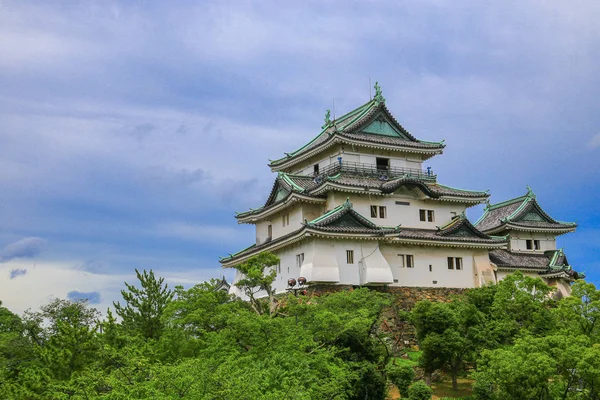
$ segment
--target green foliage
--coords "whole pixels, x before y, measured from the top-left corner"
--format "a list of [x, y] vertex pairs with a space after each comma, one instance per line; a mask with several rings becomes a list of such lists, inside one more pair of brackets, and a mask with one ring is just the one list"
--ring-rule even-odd
[[[272, 316], [275, 316], [277, 311], [277, 303], [275, 297], [275, 293], [272, 288], [272, 284], [277, 274], [276, 267], [280, 261], [279, 257], [269, 252], [264, 252], [250, 258], [246, 262], [235, 267], [242, 273], [242, 277], [236, 282], [235, 286], [241, 289], [248, 298], [252, 307], [257, 314], [261, 315], [267, 313]], [[267, 294], [268, 303], [265, 305], [265, 301], [257, 296], [262, 290]]]
[[[391, 340], [381, 328], [382, 313], [390, 308], [391, 296], [363, 288], [315, 297], [280, 296], [272, 299], [255, 299], [256, 303], [241, 301], [220, 290], [215, 280], [186, 289], [180, 286], [169, 292], [163, 281], [144, 271], [140, 275], [141, 289], [126, 284], [124, 298], [127, 303], [116, 311], [124, 320], [118, 321], [110, 310], [100, 323], [97, 311], [84, 302], [53, 300], [36, 311], [27, 311], [21, 318], [0, 305], [0, 399], [173, 399], [177, 398], [200, 399], [385, 399], [388, 380], [394, 383], [405, 397], [413, 399], [431, 399], [431, 389], [423, 382], [412, 383], [417, 362], [428, 374], [439, 368], [454, 377], [466, 372], [476, 380], [473, 387], [473, 399], [500, 400], [510, 399], [567, 400], [600, 399], [600, 347], [597, 323], [599, 294], [593, 285], [578, 282], [573, 285], [573, 296], [556, 302], [549, 299], [549, 289], [538, 280], [517, 275], [507, 278], [496, 286], [473, 289], [447, 303], [419, 302], [410, 314], [422, 351], [409, 353], [409, 360], [391, 352]], [[269, 287], [269, 264], [277, 260], [267, 254], [245, 266], [248, 277], [244, 287], [254, 292]]]
[[387, 369], [387, 374], [389, 379], [398, 389], [401, 395], [408, 396], [408, 389], [412, 382], [415, 376], [415, 372], [412, 366], [404, 364], [405, 365], [398, 365], [395, 363], [389, 363]]
[[451, 373], [453, 388], [457, 390], [457, 377], [460, 372], [465, 370], [467, 362], [474, 360], [484, 340], [484, 316], [474, 305], [466, 301], [456, 299], [451, 303], [434, 303], [427, 301], [422, 301], [416, 304], [412, 312], [411, 319], [416, 329], [417, 337], [420, 341], [422, 353], [420, 363], [426, 373], [430, 374], [437, 369], [446, 369]]
[[433, 394], [432, 390], [425, 382], [421, 381], [417, 381], [410, 386], [408, 390], [408, 400], [430, 400]]
[[169, 302], [173, 299], [174, 294], [165, 283], [163, 287], [164, 278], [156, 279], [152, 270], [148, 272], [145, 269], [142, 274], [136, 269], [136, 275], [140, 283], [141, 288], [138, 288], [125, 282], [126, 290], [121, 291], [125, 304], [123, 307], [120, 302], [114, 303], [115, 311], [123, 320], [123, 326], [129, 331], [133, 333], [138, 334], [147, 339], [156, 339], [160, 338], [163, 328], [163, 324], [161, 320], [162, 315]]

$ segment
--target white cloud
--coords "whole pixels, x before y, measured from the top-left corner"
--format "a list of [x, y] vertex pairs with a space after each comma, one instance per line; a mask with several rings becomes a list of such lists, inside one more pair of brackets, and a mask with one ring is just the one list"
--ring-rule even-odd
[[594, 135], [589, 142], [589, 144], [587, 145], [593, 149], [600, 147], [600, 133]]

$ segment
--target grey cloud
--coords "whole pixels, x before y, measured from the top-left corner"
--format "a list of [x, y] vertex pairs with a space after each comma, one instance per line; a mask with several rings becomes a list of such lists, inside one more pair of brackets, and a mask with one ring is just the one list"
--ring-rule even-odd
[[0, 250], [0, 263], [4, 263], [16, 258], [27, 258], [36, 256], [41, 252], [46, 242], [45, 240], [39, 237], [27, 237], [7, 245]]
[[74, 290], [76, 291], [71, 291], [67, 293], [67, 299], [74, 301], [78, 301], [87, 300], [91, 304], [99, 304], [101, 301], [101, 296], [100, 292], [96, 291], [88, 292], [82, 292]]
[[12, 269], [10, 272], [10, 278], [11, 280], [14, 279], [19, 276], [25, 275], [27, 273], [27, 269]]

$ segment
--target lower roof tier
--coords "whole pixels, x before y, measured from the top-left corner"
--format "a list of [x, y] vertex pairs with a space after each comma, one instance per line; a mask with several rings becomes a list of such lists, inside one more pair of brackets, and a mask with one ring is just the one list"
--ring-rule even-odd
[[564, 277], [575, 280], [585, 278], [585, 273], [575, 271], [569, 264], [563, 249], [545, 251], [544, 253], [534, 253], [518, 252], [500, 249], [490, 251], [490, 261], [500, 270], [505, 270], [509, 271], [518, 270], [536, 272], [546, 277]]
[[338, 239], [383, 240], [389, 243], [395, 243], [407, 245], [432, 246], [493, 249], [503, 248], [507, 246], [507, 238], [489, 236], [476, 229], [468, 220], [464, 214], [455, 217], [446, 225], [437, 229], [424, 229], [404, 228], [400, 226], [390, 227], [380, 226], [375, 224], [354, 210], [348, 199], [346, 202], [323, 215], [311, 221], [306, 221], [301, 228], [279, 238], [256, 245], [251, 246], [220, 260], [224, 267], [232, 267], [263, 251], [274, 251], [310, 237], [316, 237]]
[[324, 203], [327, 192], [332, 191], [337, 192], [376, 195], [390, 195], [402, 188], [417, 189], [425, 196], [431, 199], [442, 201], [457, 202], [469, 205], [475, 205], [485, 202], [490, 195], [485, 191], [475, 191], [458, 189], [440, 184], [425, 177], [409, 173], [401, 174], [391, 177], [382, 171], [378, 174], [366, 174], [354, 171], [348, 171], [341, 165], [332, 175], [319, 175], [315, 177], [279, 173], [265, 204], [259, 208], [236, 214], [236, 217], [240, 223], [252, 223], [280, 211], [297, 201], [313, 203]]

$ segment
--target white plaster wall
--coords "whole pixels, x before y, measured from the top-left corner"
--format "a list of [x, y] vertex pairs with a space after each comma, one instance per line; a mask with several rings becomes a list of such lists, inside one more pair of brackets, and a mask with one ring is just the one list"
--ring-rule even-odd
[[295, 165], [285, 171], [291, 173], [305, 175], [312, 175], [314, 171], [314, 165], [318, 163], [320, 170], [330, 164], [338, 163], [337, 158], [341, 156], [344, 161], [358, 162], [375, 165], [376, 161], [376, 157], [382, 157], [389, 158], [391, 166], [421, 169], [423, 164], [421, 155], [412, 153], [407, 153], [403, 152], [359, 149], [346, 145], [337, 145], [306, 160]]
[[[470, 288], [479, 286], [475, 284], [476, 271], [473, 264], [473, 257], [481, 256], [482, 250], [422, 247], [418, 246], [406, 246], [390, 244], [381, 245], [381, 252], [390, 264], [395, 282], [391, 286], [435, 287]], [[462, 257], [463, 270], [448, 270], [447, 257]], [[401, 267], [400, 258], [397, 254], [414, 255], [414, 268]], [[428, 270], [431, 264], [432, 270]]]
[[[547, 233], [523, 232], [515, 231], [511, 231], [510, 236], [510, 250], [514, 251], [533, 252], [542, 253], [547, 250], [556, 250], [556, 238], [553, 234]], [[526, 246], [526, 240], [540, 240], [540, 250], [528, 250]]]
[[311, 241], [304, 240], [279, 251], [274, 252], [280, 259], [280, 266], [278, 269], [278, 274], [273, 285], [277, 293], [284, 292], [288, 286], [287, 283], [288, 279], [293, 278], [297, 280], [301, 276], [301, 268], [298, 268], [296, 264], [296, 255], [304, 252], [304, 257], [305, 263], [313, 258], [314, 251], [314, 247]]
[[[316, 218], [324, 213], [324, 206], [316, 204], [311, 204], [297, 203], [292, 206], [277, 214], [273, 215], [267, 219], [260, 221], [256, 223], [256, 234], [257, 244], [264, 243], [268, 235], [268, 225], [272, 225], [272, 240], [273, 240], [290, 233], [301, 228], [304, 219], [311, 220]], [[283, 217], [289, 213], [289, 224], [283, 227]]]
[[[355, 211], [356, 211], [376, 224], [386, 226], [396, 226], [400, 224], [404, 227], [409, 227], [427, 229], [435, 229], [450, 222], [453, 216], [461, 213], [467, 208], [464, 204], [449, 202], [443, 202], [426, 199], [417, 199], [415, 194], [411, 197], [407, 195], [395, 195], [391, 196], [346, 194], [342, 193], [335, 194], [329, 193], [328, 198], [327, 209], [330, 210], [343, 203], [349, 196]], [[387, 214], [385, 218], [371, 218], [370, 205], [385, 206]], [[419, 209], [434, 210], [434, 222], [420, 221]], [[395, 201], [409, 202], [411, 205], [398, 205]]]

